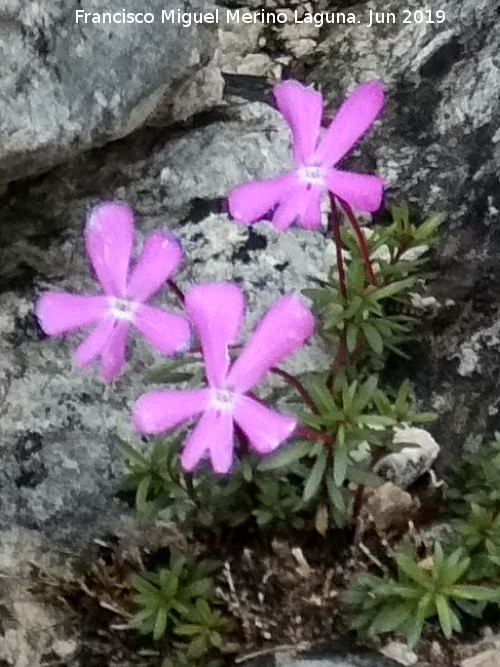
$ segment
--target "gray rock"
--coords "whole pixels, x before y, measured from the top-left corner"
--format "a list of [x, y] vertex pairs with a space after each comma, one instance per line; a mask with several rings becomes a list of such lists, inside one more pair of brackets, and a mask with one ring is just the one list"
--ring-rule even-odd
[[[322, 237], [299, 230], [278, 236], [267, 223], [250, 229], [228, 222], [220, 203], [230, 187], [243, 180], [275, 174], [289, 164], [288, 133], [276, 113], [261, 104], [237, 105], [234, 99], [225, 114], [210, 114], [197, 129], [166, 138], [161, 130], [147, 129], [115, 144], [83, 155], [40, 179], [11, 184], [0, 203], [0, 377], [2, 447], [0, 525], [1, 544], [11, 543], [10, 561], [16, 561], [29, 534], [35, 560], [49, 541], [53, 550], [69, 544], [75, 552], [91, 537], [115, 528], [125, 509], [114, 496], [121, 465], [113, 441], [117, 435], [139, 444], [129, 425], [130, 406], [144, 388], [139, 377], [157, 359], [141, 341], [135, 341], [128, 369], [113, 388], [103, 388], [94, 371], [78, 372], [69, 359], [77, 337], [62, 342], [44, 340], [32, 316], [32, 305], [41, 291], [52, 288], [94, 290], [82, 252], [81, 227], [86, 208], [100, 199], [118, 198], [130, 201], [137, 212], [138, 239], [164, 224], [173, 228], [183, 242], [187, 257], [178, 281], [182, 287], [201, 280], [235, 279], [249, 294], [250, 304], [247, 330], [275, 297], [285, 291], [297, 291], [326, 271], [330, 255]], [[498, 235], [496, 230], [500, 160], [496, 146], [500, 120], [498, 101], [500, 32], [495, 13], [499, 3], [465, 0], [460, 6], [440, 0], [433, 9], [445, 8], [449, 18], [445, 24], [408, 24], [333, 28], [327, 41], [323, 63], [313, 67], [311, 76], [333, 103], [353, 85], [353, 80], [379, 76], [388, 83], [389, 101], [386, 115], [351, 163], [365, 170], [379, 169], [389, 182], [391, 194], [404, 194], [421, 209], [447, 209], [452, 215], [436, 254], [432, 291], [441, 306], [414, 352], [414, 367], [398, 363], [392, 374], [416, 377], [416, 390], [425, 409], [438, 408], [441, 418], [431, 429], [443, 447], [445, 464], [457, 461], [457, 450], [500, 427], [495, 397], [499, 395], [497, 329], [492, 326], [500, 309]], [[358, 654], [336, 647], [308, 658], [289, 658], [289, 665], [384, 667], [394, 664], [377, 654]], [[329, 362], [318, 342], [289, 363], [289, 370], [317, 367]], [[65, 152], [48, 146], [44, 164], [53, 163]], [[384, 10], [401, 12], [404, 4], [390, 0]], [[171, 307], [173, 302], [164, 293], [158, 302]], [[41, 159], [34, 153], [33, 170], [41, 168]], [[408, 0], [403, 7], [420, 9], [415, 0]], [[263, 659], [255, 665], [270, 666], [278, 663]], [[355, 4], [358, 13], [373, 5]], [[102, 143], [122, 130], [97, 139]]]
[[330, 26], [316, 65], [308, 68], [310, 82], [320, 85], [333, 107], [356, 82], [379, 77], [386, 85], [389, 103], [376, 129], [365, 138], [358, 153], [350, 161], [352, 166], [377, 171], [388, 181], [388, 199], [405, 197], [419, 215], [442, 210], [448, 214], [433, 261], [430, 292], [442, 306], [427, 321], [420, 338], [409, 350], [415, 360], [409, 364], [397, 363], [392, 372], [395, 381], [410, 375], [423, 407], [439, 412], [439, 420], [429, 428], [442, 447], [439, 469], [456, 466], [461, 451], [477, 447], [482, 440], [500, 429], [498, 402], [500, 387], [498, 368], [498, 314], [500, 307], [500, 246], [499, 239], [500, 183], [500, 43], [499, 2], [490, 0], [438, 1], [432, 3], [433, 20], [437, 20], [436, 10], [444, 10], [446, 18], [443, 23], [403, 23], [406, 8], [412, 12], [424, 9], [418, 1], [388, 0], [382, 10], [396, 13], [397, 24], [387, 23], [365, 27], [369, 9], [382, 9], [369, 2], [354, 3], [350, 8], [363, 22], [358, 25]]
[[[261, 174], [277, 172], [288, 159], [288, 133], [279, 115], [264, 104], [234, 105], [233, 116], [168, 140], [152, 130], [81, 158], [32, 183], [13, 184], [0, 208], [2, 248], [0, 252], [0, 380], [2, 445], [0, 531], [14, 525], [38, 530], [54, 544], [80, 544], [113, 526], [124, 509], [114, 497], [121, 462], [115, 446], [117, 437], [141, 445], [129, 422], [132, 402], [146, 389], [142, 381], [146, 368], [161, 361], [141, 339], [134, 340], [130, 363], [113, 387], [103, 387], [95, 370], [80, 373], [70, 361], [79, 336], [61, 340], [44, 340], [33, 315], [33, 304], [42, 290], [55, 289], [92, 293], [96, 290], [83, 252], [81, 231], [86, 209], [98, 199], [120, 198], [131, 202], [137, 212], [137, 243], [156, 228], [169, 227], [180, 237], [186, 255], [178, 280], [181, 288], [203, 281], [235, 280], [248, 295], [247, 332], [268, 307], [282, 292], [300, 293], [314, 275], [325, 277], [329, 260], [323, 237], [299, 229], [280, 236], [266, 222], [253, 230], [230, 221], [220, 210], [222, 199], [233, 185]], [[298, 353], [286, 366], [291, 371], [325, 366], [328, 358], [318, 341]], [[158, 302], [175, 310], [175, 300], [164, 291]]]
[[[78, 0], [38, 0], [28, 3], [21, 0], [8, 0], [0, 9], [0, 184], [48, 169], [81, 151], [127, 135], [153, 116], [161, 115], [163, 124], [181, 120], [220, 101], [223, 80], [212, 61], [216, 46], [216, 33], [205, 26], [192, 26], [189, 30], [180, 25], [161, 22], [161, 11], [185, 7], [181, 0], [147, 0], [139, 5], [131, 0], [125, 0], [113, 8], [95, 0], [85, 2], [85, 12], [150, 12], [156, 17], [153, 24], [115, 24], [75, 23], [75, 12], [83, 8]], [[193, 10], [201, 6], [201, 0], [192, 4]]]
[[398, 667], [399, 663], [374, 651], [358, 649], [346, 642], [336, 641], [322, 649], [312, 651], [296, 657], [290, 654], [279, 653], [275, 655], [257, 659], [248, 663], [249, 667]]
[[404, 489], [408, 487], [431, 468], [439, 454], [440, 447], [428, 431], [420, 428], [411, 427], [395, 428], [393, 444], [404, 445], [398, 452], [394, 452], [381, 458], [374, 467], [374, 472]]

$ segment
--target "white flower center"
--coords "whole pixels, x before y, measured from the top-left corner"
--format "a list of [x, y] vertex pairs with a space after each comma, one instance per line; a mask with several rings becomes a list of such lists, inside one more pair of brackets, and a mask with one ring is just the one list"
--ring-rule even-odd
[[108, 302], [110, 310], [112, 314], [116, 319], [126, 321], [132, 321], [136, 310], [138, 305], [136, 302], [131, 301], [114, 297], [109, 297]]
[[302, 181], [308, 184], [313, 185], [317, 185], [324, 186], [324, 182], [325, 170], [323, 167], [313, 166], [307, 166], [299, 169], [299, 176]]
[[235, 397], [234, 393], [229, 390], [223, 389], [213, 389], [211, 393], [211, 403], [213, 408], [219, 411], [224, 411], [228, 412], [232, 411], [234, 403]]

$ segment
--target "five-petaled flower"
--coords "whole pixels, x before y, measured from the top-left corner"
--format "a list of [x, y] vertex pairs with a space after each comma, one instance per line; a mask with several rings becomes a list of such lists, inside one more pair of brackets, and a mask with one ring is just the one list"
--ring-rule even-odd
[[233, 458], [235, 423], [245, 436], [253, 450], [263, 455], [271, 453], [292, 434], [297, 424], [296, 419], [281, 414], [265, 406], [247, 393], [259, 383], [271, 368], [304, 344], [314, 330], [314, 318], [308, 309], [294, 296], [284, 296], [275, 303], [262, 319], [236, 361], [231, 365], [228, 349], [235, 342], [241, 326], [245, 304], [243, 295], [239, 288], [231, 283], [198, 285], [186, 294], [185, 307], [199, 335], [205, 366], [207, 387], [197, 390], [148, 392], [138, 400], [133, 411], [134, 424], [139, 433], [154, 434], [168, 431], [201, 413], [201, 417], [184, 446], [180, 462], [185, 470], [192, 471], [207, 454], [215, 472], [223, 474], [230, 470]]
[[286, 230], [294, 221], [306, 229], [319, 229], [321, 225], [321, 197], [326, 190], [358, 211], [372, 213], [380, 207], [383, 193], [383, 181], [375, 176], [338, 170], [335, 166], [348, 153], [374, 122], [384, 104], [384, 94], [381, 82], [373, 81], [358, 86], [342, 105], [330, 124], [322, 138], [320, 137], [323, 106], [322, 95], [292, 79], [276, 85], [273, 90], [278, 108], [290, 127], [293, 141], [295, 170], [271, 179], [244, 184], [237, 187], [230, 193], [228, 200], [230, 213], [236, 221], [249, 224], [258, 221], [274, 209], [271, 220], [277, 230]]
[[93, 331], [78, 347], [74, 356], [77, 366], [83, 368], [99, 357], [101, 364], [101, 374], [104, 381], [111, 382], [118, 376], [125, 360], [126, 341], [129, 328], [133, 324], [149, 343], [161, 353], [168, 355], [182, 351], [188, 347], [190, 339], [190, 326], [185, 318], [144, 304], [159, 289], [177, 269], [182, 257], [182, 252], [178, 244], [168, 235], [158, 232], [149, 237], [145, 242], [138, 260], [129, 276], [129, 268], [133, 243], [134, 229], [133, 214], [129, 207], [119, 202], [108, 202], [97, 206], [90, 212], [84, 233], [86, 250], [104, 295], [94, 296], [50, 292], [42, 295], [37, 305], [37, 315], [44, 332], [51, 336], [61, 335], [89, 325], [95, 325]]

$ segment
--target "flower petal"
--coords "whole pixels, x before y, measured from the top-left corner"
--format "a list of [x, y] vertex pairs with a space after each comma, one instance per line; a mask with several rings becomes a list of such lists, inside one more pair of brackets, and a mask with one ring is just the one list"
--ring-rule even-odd
[[324, 189], [319, 187], [312, 187], [308, 205], [305, 211], [301, 216], [299, 223], [303, 229], [313, 230], [317, 230], [321, 229], [322, 220], [321, 213], [321, 200]]
[[314, 164], [328, 167], [334, 165], [351, 150], [360, 138], [364, 135], [374, 122], [384, 105], [384, 93], [382, 85], [379, 81], [371, 81], [358, 86], [344, 102], [333, 119], [318, 147], [313, 159]]
[[142, 251], [128, 281], [127, 293], [130, 298], [140, 301], [147, 301], [177, 270], [182, 258], [182, 251], [180, 246], [172, 236], [159, 232], [149, 237], [144, 243]]
[[185, 309], [197, 330], [201, 343], [207, 380], [209, 385], [213, 387], [219, 387], [223, 386], [230, 362], [228, 346], [236, 341], [244, 313], [245, 301], [243, 294], [236, 285], [227, 283], [199, 285], [189, 290], [185, 298]]
[[125, 362], [126, 347], [127, 335], [129, 330], [130, 324], [124, 321], [116, 321], [111, 335], [101, 352], [101, 376], [104, 381], [108, 383], [114, 381], [119, 374]]
[[121, 202], [108, 202], [97, 206], [91, 211], [88, 217], [85, 230], [85, 240], [87, 252], [90, 259], [98, 280], [106, 294], [125, 298], [128, 270], [133, 241], [133, 214], [130, 208]]
[[346, 201], [351, 206], [359, 211], [371, 213], [379, 209], [382, 202], [384, 184], [383, 180], [376, 176], [330, 169], [325, 178], [325, 182], [328, 189], [331, 193]]
[[260, 220], [282, 200], [286, 198], [288, 194], [296, 185], [297, 178], [295, 172], [289, 172], [275, 178], [243, 184], [232, 190], [228, 197], [229, 211], [231, 215], [236, 221], [249, 224]]
[[164, 311], [160, 309], [140, 304], [134, 314], [133, 323], [151, 345], [162, 354], [171, 355], [187, 349], [190, 342], [190, 327], [188, 321], [184, 318], [178, 315]]
[[307, 164], [316, 147], [319, 136], [323, 107], [323, 100], [320, 93], [293, 80], [288, 80], [274, 86], [273, 92], [278, 108], [291, 128], [294, 147], [294, 160], [298, 166]]
[[233, 409], [233, 416], [236, 422], [248, 438], [252, 448], [260, 454], [268, 454], [275, 450], [279, 445], [291, 435], [297, 424], [297, 420], [291, 417], [283, 415], [269, 408], [248, 396], [239, 396]]
[[54, 336], [73, 331], [96, 322], [107, 312], [107, 297], [78, 295], [67, 293], [44, 293], [36, 305], [36, 315], [44, 332], [50, 336]]
[[83, 368], [87, 366], [100, 355], [102, 351], [112, 336], [115, 323], [115, 318], [109, 316], [102, 319], [86, 339], [79, 345], [74, 354], [74, 360], [78, 368]]
[[227, 377], [227, 387], [233, 389], [239, 393], [245, 393], [259, 382], [271, 368], [304, 344], [314, 331], [314, 318], [310, 311], [294, 295], [287, 295], [282, 297], [272, 306], [259, 323], [254, 333], [239, 357], [234, 363]]
[[[287, 199], [280, 203], [272, 218], [272, 225], [279, 231], [283, 231], [296, 221], [299, 226], [306, 228], [319, 228], [321, 223], [320, 206], [321, 187], [297, 181], [297, 186], [289, 195]], [[312, 224], [317, 226], [311, 227]]]
[[209, 409], [203, 413], [200, 420], [186, 442], [181, 457], [181, 466], [188, 472], [192, 471], [202, 459], [205, 453], [209, 453], [213, 469], [216, 473], [225, 474], [230, 470], [232, 464], [234, 444], [234, 426], [231, 411], [221, 411]]
[[207, 389], [185, 391], [155, 391], [146, 393], [139, 398], [133, 409], [133, 423], [136, 430], [141, 433], [150, 434], [159, 434], [170, 430], [205, 410], [209, 403], [211, 392]]

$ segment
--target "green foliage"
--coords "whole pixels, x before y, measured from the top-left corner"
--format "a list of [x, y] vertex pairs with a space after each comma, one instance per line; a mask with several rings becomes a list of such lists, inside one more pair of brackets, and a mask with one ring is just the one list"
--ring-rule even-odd
[[410, 384], [405, 379], [400, 386], [394, 397], [393, 403], [386, 393], [380, 390], [374, 395], [373, 399], [379, 414], [390, 417], [399, 424], [412, 425], [416, 425], [428, 423], [434, 421], [437, 416], [433, 413], [419, 413], [414, 411], [410, 397]]
[[150, 446], [147, 452], [143, 453], [127, 443], [121, 442], [117, 445], [126, 462], [128, 471], [122, 482], [123, 491], [134, 491], [136, 506], [139, 511], [153, 515], [163, 510], [166, 519], [183, 522], [194, 511], [195, 506], [187, 488], [187, 482], [178, 461], [178, 451], [181, 437], [166, 439], [159, 439]]
[[469, 581], [488, 581], [500, 584], [500, 439], [482, 446], [478, 451], [467, 456], [455, 473], [446, 492], [446, 496], [450, 509], [458, 519], [453, 522], [454, 530], [449, 542], [464, 549], [471, 559], [471, 565], [468, 571]]
[[220, 650], [223, 644], [223, 634], [230, 631], [232, 627], [232, 623], [217, 609], [212, 609], [205, 599], [198, 598], [186, 618], [184, 623], [179, 623], [174, 630], [175, 634], [189, 642], [187, 650], [187, 656], [193, 658], [199, 658], [207, 654], [213, 649]]
[[473, 581], [486, 580], [500, 582], [500, 512], [472, 504], [470, 514], [463, 520], [458, 522], [455, 527], [456, 531], [454, 538], [467, 552], [471, 560], [471, 565], [468, 572], [468, 580]]
[[479, 450], [465, 457], [461, 465], [454, 475], [447, 490], [446, 495], [452, 509], [456, 513], [464, 516], [469, 514], [473, 504], [482, 508], [496, 511], [500, 510], [500, 440], [498, 436], [495, 441], [481, 446]]
[[349, 382], [345, 374], [338, 374], [331, 392], [324, 376], [317, 376], [306, 383], [306, 387], [314, 403], [317, 413], [305, 413], [302, 418], [304, 423], [316, 430], [330, 436], [333, 444], [328, 447], [321, 443], [313, 447], [310, 455], [315, 456], [316, 460], [310, 475], [304, 494], [306, 500], [319, 488], [322, 476], [328, 471], [328, 451], [330, 451], [333, 467], [332, 471], [334, 483], [339, 488], [348, 478], [354, 464], [360, 474], [361, 470], [360, 463], [353, 458], [353, 454], [359, 451], [360, 446], [364, 444], [369, 447], [382, 446], [384, 429], [393, 426], [396, 422], [392, 417], [379, 414], [376, 409], [374, 398], [377, 391], [377, 378], [371, 375], [363, 382], [355, 381]]
[[345, 273], [346, 299], [342, 296], [336, 268], [332, 269], [327, 282], [314, 289], [307, 289], [302, 292], [312, 300], [314, 310], [319, 319], [322, 335], [337, 346], [339, 336], [344, 335], [349, 354], [355, 354], [359, 361], [368, 358], [378, 371], [382, 367], [386, 353], [390, 351], [405, 357], [401, 346], [409, 340], [414, 319], [403, 312], [410, 303], [409, 293], [417, 289], [416, 273], [422, 269], [422, 261], [420, 257], [435, 240], [436, 231], [445, 218], [437, 215], [419, 225], [411, 224], [408, 208], [404, 203], [391, 208], [392, 223], [383, 227], [377, 227], [365, 234], [370, 258], [376, 266], [377, 285], [372, 285], [367, 281], [365, 267], [356, 236], [349, 227], [344, 228], [342, 240], [350, 255], [346, 262]]
[[178, 555], [171, 555], [168, 567], [162, 568], [156, 573], [148, 573], [134, 578], [132, 584], [136, 592], [133, 598], [139, 609], [129, 624], [144, 634], [152, 634], [154, 640], [159, 640], [166, 634], [172, 639], [181, 640], [183, 644], [183, 654], [190, 658], [199, 658], [209, 654], [214, 649], [219, 650], [223, 642], [223, 633], [230, 631], [232, 627], [230, 620], [224, 617], [221, 612], [213, 607], [213, 583], [210, 575], [214, 569], [214, 564], [208, 561], [197, 561]]
[[161, 663], [161, 667], [223, 667], [224, 663], [221, 659], [208, 659], [205, 657], [197, 660], [192, 657], [187, 655], [184, 651], [180, 650], [173, 655], [167, 658]]
[[405, 638], [411, 647], [418, 642], [426, 622], [437, 617], [443, 634], [448, 638], [462, 629], [461, 619], [464, 614], [480, 617], [485, 605], [489, 602], [499, 602], [500, 591], [497, 587], [477, 586], [464, 583], [471, 561], [460, 549], [445, 555], [439, 542], [436, 542], [433, 557], [420, 562], [412, 551], [401, 551], [395, 555], [396, 576], [383, 578], [370, 574], [357, 575], [344, 595], [343, 603], [352, 628], [370, 635], [378, 635], [393, 632]]
[[192, 475], [185, 475], [178, 461], [179, 438], [157, 440], [148, 452], [143, 453], [123, 442], [119, 446], [129, 468], [122, 485], [124, 491], [135, 490], [136, 508], [148, 518], [158, 517], [164, 520], [180, 523], [189, 528], [201, 527], [215, 529], [223, 526], [236, 527], [255, 520], [259, 527], [272, 526], [276, 529], [292, 526], [297, 529], [303, 528], [306, 522], [302, 511], [307, 508], [302, 496], [303, 481], [310, 470], [297, 460], [310, 450], [311, 444], [304, 441], [293, 443], [282, 448], [275, 457], [261, 459], [249, 455], [243, 456], [231, 476], [222, 478], [201, 470]]
[[328, 284], [323, 287], [303, 290], [304, 295], [313, 301], [313, 309], [318, 318], [321, 332], [326, 339], [337, 344], [339, 336], [346, 330], [346, 345], [349, 353], [358, 352], [359, 356], [367, 355], [373, 358], [380, 358], [387, 349], [403, 356], [400, 346], [408, 340], [412, 319], [404, 314], [388, 314], [384, 309], [384, 301], [395, 297], [400, 293], [407, 291], [414, 285], [414, 278], [409, 278], [379, 287], [366, 284], [364, 264], [359, 257], [349, 263], [346, 270], [346, 285], [347, 299], [344, 303], [334, 269], [330, 275]]
[[414, 272], [421, 267], [422, 260], [414, 254], [410, 261], [408, 258], [408, 252], [415, 249], [419, 251], [418, 255], [436, 242], [436, 233], [446, 217], [442, 214], [436, 214], [418, 225], [413, 224], [410, 220], [410, 212], [408, 206], [404, 201], [391, 207], [392, 223], [380, 230], [374, 248], [386, 245], [390, 253], [389, 265], [399, 264], [400, 260], [406, 263], [408, 272]]

